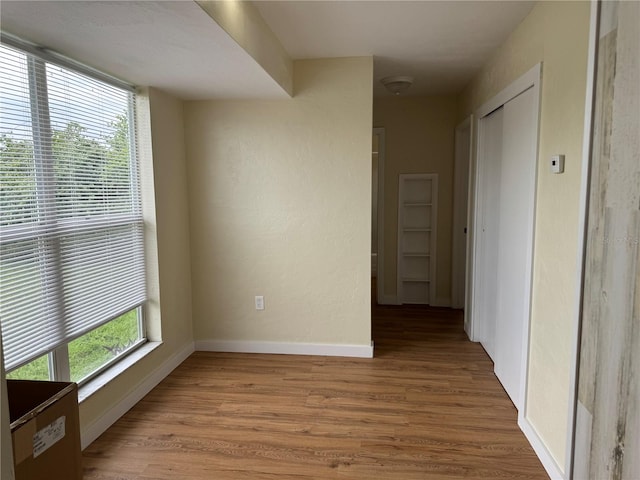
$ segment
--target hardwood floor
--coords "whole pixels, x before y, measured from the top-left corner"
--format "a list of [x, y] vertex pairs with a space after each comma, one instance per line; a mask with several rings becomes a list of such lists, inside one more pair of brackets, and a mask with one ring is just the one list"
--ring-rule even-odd
[[492, 372], [492, 364], [481, 347], [465, 339], [460, 311], [414, 307], [375, 307], [373, 314], [374, 359], [353, 359], [329, 357], [211, 353], [196, 352], [84, 452], [84, 479], [366, 479], [549, 478], [516, 424], [516, 411]]

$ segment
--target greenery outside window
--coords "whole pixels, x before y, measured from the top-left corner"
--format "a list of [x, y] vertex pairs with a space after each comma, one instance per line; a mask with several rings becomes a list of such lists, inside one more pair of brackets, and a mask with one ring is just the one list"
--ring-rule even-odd
[[85, 382], [146, 341], [142, 307], [146, 299], [144, 268], [143, 229], [138, 169], [135, 155], [134, 92], [132, 87], [122, 88], [3, 44], [0, 48], [0, 226], [0, 316], [8, 378], [52, 379]]

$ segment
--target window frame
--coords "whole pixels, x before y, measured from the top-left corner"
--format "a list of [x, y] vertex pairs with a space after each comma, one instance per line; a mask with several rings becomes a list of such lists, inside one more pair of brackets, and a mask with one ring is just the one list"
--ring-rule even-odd
[[[29, 87], [29, 96], [32, 112], [32, 138], [37, 202], [35, 207], [39, 210], [52, 200], [40, 200], [41, 195], [55, 197], [55, 192], [48, 191], [55, 183], [53, 176], [53, 155], [51, 151], [43, 153], [37, 150], [51, 149], [53, 131], [51, 127], [48, 101], [47, 63], [52, 64], [129, 92], [127, 113], [129, 136], [129, 174], [132, 198], [137, 198], [141, 209], [142, 195], [140, 181], [140, 162], [137, 150], [137, 131], [135, 122], [136, 88], [104, 73], [4, 32], [0, 32], [0, 39], [2, 43], [26, 55]], [[10, 225], [2, 227], [2, 237], [7, 241], [32, 241], [42, 244], [42, 238], [51, 237], [58, 243], [66, 230], [74, 233], [95, 231], [96, 227], [103, 226], [111, 228], [119, 225], [126, 226], [138, 223], [144, 231], [144, 219], [141, 210], [139, 214], [125, 213], [104, 213], [84, 219], [80, 228], [75, 219], [54, 219], [57, 234], [53, 235], [41, 222]], [[81, 387], [103, 373], [148, 342], [145, 308], [149, 296], [145, 300], [125, 312], [119, 312], [110, 319], [53, 349], [42, 353], [47, 356], [49, 380], [70, 381], [71, 373], [68, 347], [71, 342], [80, 338], [134, 310], [137, 318], [138, 340], [124, 351], [114, 357], [86, 376], [76, 381]], [[16, 365], [6, 372], [9, 376], [12, 372], [42, 357], [41, 355]], [[62, 290], [62, 271], [57, 271], [55, 277], [55, 290]], [[143, 233], [142, 254], [146, 259], [146, 243]], [[44, 255], [57, 255], [59, 263], [59, 253], [48, 253]], [[35, 92], [36, 88], [45, 92]], [[46, 251], [52, 248], [42, 247]]]

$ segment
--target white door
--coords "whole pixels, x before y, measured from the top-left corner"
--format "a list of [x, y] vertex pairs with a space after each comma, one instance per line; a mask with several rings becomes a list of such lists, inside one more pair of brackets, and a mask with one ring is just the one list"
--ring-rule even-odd
[[478, 301], [474, 303], [474, 311], [475, 323], [474, 338], [481, 343], [494, 362], [496, 361], [495, 347], [497, 306], [495, 300], [497, 296], [497, 267], [500, 217], [496, 214], [500, 207], [500, 193], [502, 154], [503, 108], [501, 107], [480, 120], [479, 131], [479, 145], [481, 161], [478, 166], [477, 187], [478, 196], [477, 201], [476, 236], [476, 263], [474, 271], [474, 296]]
[[477, 159], [473, 184], [472, 247], [468, 253], [472, 272], [468, 292], [472, 339], [481, 342], [493, 360], [496, 374], [521, 415], [525, 410], [527, 365], [529, 346], [529, 335], [534, 226], [540, 74], [539, 63], [475, 112], [478, 124]]
[[497, 266], [497, 286], [495, 338], [496, 354], [494, 359], [496, 375], [517, 407], [521, 405], [520, 392], [524, 326], [529, 315], [529, 310], [531, 251], [530, 240], [533, 234], [533, 204], [535, 196], [536, 161], [531, 155], [535, 150], [536, 132], [533, 89], [530, 88], [505, 104], [503, 108], [502, 157], [500, 173], [499, 232]]
[[480, 120], [478, 133], [479, 153], [477, 180], [476, 240], [476, 263], [474, 273], [474, 333], [494, 362], [495, 373], [516, 407], [520, 409], [522, 404], [521, 387], [525, 372], [523, 368], [523, 354], [525, 335], [529, 320], [529, 312], [536, 169], [535, 144], [537, 137], [536, 115], [537, 109], [533, 87], [529, 88]]

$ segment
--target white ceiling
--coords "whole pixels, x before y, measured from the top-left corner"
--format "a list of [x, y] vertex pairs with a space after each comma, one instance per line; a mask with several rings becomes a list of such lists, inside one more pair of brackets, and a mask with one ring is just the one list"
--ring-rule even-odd
[[3, 30], [46, 47], [133, 84], [155, 86], [185, 99], [226, 98], [289, 98], [280, 86], [215, 22], [194, 1], [15, 1], [1, 0], [0, 25]]
[[416, 78], [408, 94], [413, 95], [456, 93], [462, 89], [496, 49], [525, 17], [536, 2], [528, 1], [448, 1], [260, 1], [253, 2], [287, 51], [294, 59], [374, 55], [374, 96], [386, 94], [379, 80], [390, 75], [408, 75]]
[[[0, 6], [0, 25], [3, 30], [47, 47], [134, 84], [155, 86], [185, 99], [222, 98], [286, 98], [282, 88], [193, 1], [48, 1], [36, 2], [3, 0]], [[416, 80], [408, 94], [457, 93], [533, 7], [534, 2], [458, 1], [264, 1], [253, 2], [293, 59], [374, 55], [375, 69], [374, 95], [386, 94], [377, 80], [387, 75], [413, 75]]]

